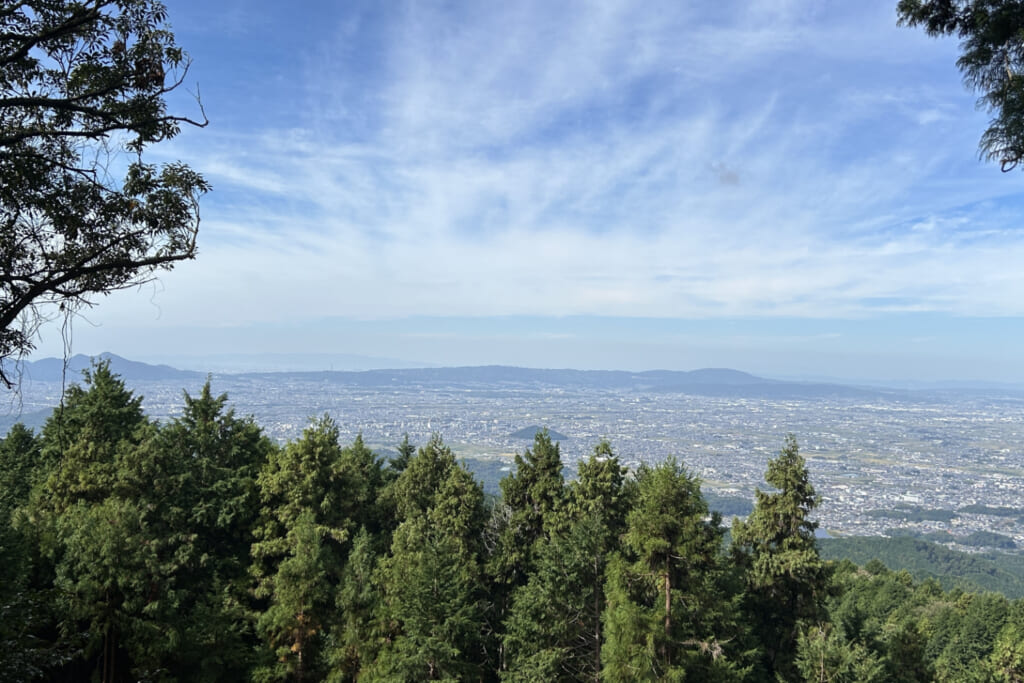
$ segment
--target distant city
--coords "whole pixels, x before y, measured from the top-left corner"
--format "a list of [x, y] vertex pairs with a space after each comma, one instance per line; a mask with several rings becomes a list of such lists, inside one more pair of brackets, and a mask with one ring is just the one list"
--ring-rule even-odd
[[[795, 433], [822, 502], [817, 518], [828, 535], [917, 535], [964, 549], [963, 541], [978, 532], [997, 532], [1002, 549], [1024, 548], [1024, 392], [998, 387], [904, 390], [771, 380], [732, 370], [636, 373], [484, 367], [349, 371], [212, 374], [212, 391], [227, 394], [237, 414], [252, 415], [269, 436], [281, 442], [297, 437], [312, 417], [328, 413], [337, 421], [345, 440], [360, 435], [384, 456], [391, 454], [406, 432], [419, 445], [438, 432], [492, 492], [512, 463], [512, 456], [530, 446], [535, 429], [546, 427], [558, 437], [568, 477], [601, 440], [608, 440], [625, 465], [633, 467], [675, 455], [702, 478], [705, 490], [727, 515], [744, 513], [762, 479], [767, 461], [777, 453], [787, 433]], [[63, 383], [77, 382], [88, 358], [26, 363], [19, 392], [0, 411], [0, 433], [19, 420], [38, 428], [59, 400]], [[182, 392], [197, 393], [208, 375], [131, 362], [114, 356], [110, 364], [143, 399], [148, 414], [161, 421], [172, 418], [182, 410]]]

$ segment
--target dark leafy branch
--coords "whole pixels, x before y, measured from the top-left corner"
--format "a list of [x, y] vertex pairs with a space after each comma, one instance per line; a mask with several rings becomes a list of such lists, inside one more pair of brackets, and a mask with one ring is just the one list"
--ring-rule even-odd
[[[94, 0], [90, 2], [31, 0], [0, 8], [0, 380], [11, 386], [4, 361], [18, 360], [31, 350], [40, 324], [53, 315], [70, 316], [102, 295], [148, 281], [159, 270], [195, 256], [200, 197], [210, 188], [203, 177], [181, 162], [155, 166], [144, 161], [147, 146], [177, 136], [183, 126], [203, 127], [208, 123], [197, 97], [198, 117], [169, 112], [164, 98], [183, 84], [191, 63], [166, 26], [166, 8], [156, 0]], [[110, 169], [125, 168], [123, 180], [115, 180]]]
[[920, 26], [931, 36], [958, 36], [961, 40], [961, 55], [956, 63], [963, 74], [965, 85], [979, 93], [978, 106], [994, 114], [980, 140], [981, 155], [987, 160], [998, 162], [1004, 172], [1014, 169], [1024, 158], [1024, 46], [1024, 4], [1016, 0], [899, 0], [898, 11], [900, 25]]

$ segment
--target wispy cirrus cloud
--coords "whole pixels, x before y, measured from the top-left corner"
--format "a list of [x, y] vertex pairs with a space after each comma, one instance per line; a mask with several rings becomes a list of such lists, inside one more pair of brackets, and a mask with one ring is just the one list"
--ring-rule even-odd
[[[160, 323], [247, 323], [333, 316], [371, 318], [411, 316], [594, 315], [688, 318], [747, 317], [861, 318], [905, 311], [1018, 316], [1024, 314], [1024, 231], [1017, 228], [1022, 204], [1018, 176], [1003, 176], [975, 160], [976, 141], [985, 120], [962, 90], [952, 62], [956, 47], [896, 28], [891, 3], [764, 2], [732, 7], [682, 7], [677, 3], [459, 3], [353, 4], [331, 11], [298, 42], [294, 29], [281, 31], [290, 49], [274, 45], [272, 71], [292, 79], [293, 109], [273, 101], [253, 122], [186, 134], [165, 152], [188, 159], [209, 176], [217, 190], [205, 201], [200, 260], [165, 277]], [[138, 304], [117, 304], [110, 314], [138, 320]], [[226, 15], [234, 35], [248, 36], [237, 12]], [[197, 309], [187, 303], [212, 294], [220, 305]], [[245, 121], [244, 112], [226, 109], [225, 121]], [[252, 92], [238, 100], [251, 107]]]

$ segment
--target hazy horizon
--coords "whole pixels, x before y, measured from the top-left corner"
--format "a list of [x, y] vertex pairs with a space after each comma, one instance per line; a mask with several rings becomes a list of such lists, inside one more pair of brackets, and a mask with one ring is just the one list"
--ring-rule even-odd
[[[96, 358], [103, 355], [112, 354], [130, 361], [154, 365], [166, 365], [179, 370], [219, 374], [339, 371], [359, 372], [373, 370], [424, 369], [500, 366], [528, 369], [643, 372], [656, 371], [674, 371], [689, 372], [697, 370], [718, 369], [735, 370], [766, 379], [789, 381], [906, 388], [927, 388], [931, 386], [997, 387], [1014, 388], [1024, 387], [1024, 381], [1004, 377], [998, 378], [944, 376], [928, 377], [843, 374], [839, 372], [800, 372], [761, 370], [751, 366], [709, 363], [702, 365], [647, 365], [640, 363], [617, 365], [586, 364], [569, 360], [563, 363], [527, 362], [491, 362], [486, 360], [439, 362], [348, 353], [254, 353], [130, 355], [110, 350], [87, 353], [75, 349], [71, 355]], [[30, 360], [39, 360], [62, 357], [36, 355]]]

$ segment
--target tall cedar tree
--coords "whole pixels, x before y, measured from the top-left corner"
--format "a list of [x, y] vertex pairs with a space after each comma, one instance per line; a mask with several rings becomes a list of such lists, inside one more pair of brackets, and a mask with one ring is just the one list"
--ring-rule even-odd
[[164, 470], [153, 475], [152, 484], [168, 537], [175, 534], [183, 539], [178, 548], [185, 566], [180, 582], [188, 590], [182, 606], [186, 616], [186, 624], [172, 669], [184, 680], [213, 681], [246, 677], [256, 639], [248, 609], [250, 550], [254, 539], [252, 533], [260, 513], [260, 500], [257, 476], [276, 448], [251, 418], [240, 419], [226, 406], [227, 395], [213, 396], [208, 380], [196, 398], [184, 393], [184, 412], [161, 429], [158, 439]]
[[682, 680], [685, 676], [701, 680], [733, 680], [740, 674], [742, 661], [729, 649], [738, 629], [735, 607], [725, 589], [726, 570], [722, 548], [724, 532], [718, 513], [711, 514], [701, 493], [699, 479], [672, 458], [654, 467], [642, 466], [637, 472], [637, 501], [628, 516], [622, 558], [609, 568], [607, 608], [605, 614], [606, 643], [603, 649], [603, 676], [609, 680]]
[[59, 605], [65, 620], [64, 633], [86, 633], [82, 653], [60, 675], [94, 677], [105, 682], [155, 677], [175, 661], [188, 620], [183, 606], [188, 597], [186, 574], [192, 532], [171, 526], [173, 501], [163, 486], [175, 464], [157, 445], [156, 428], [141, 411], [141, 397], [134, 396], [103, 362], [86, 373], [87, 390], [77, 386], [70, 388], [64, 409], [58, 409], [44, 427], [42, 443], [43, 463], [52, 463], [47, 479], [33, 492], [27, 514], [46, 541], [44, 547], [53, 565]]
[[[548, 538], [562, 522], [561, 509], [564, 503], [565, 490], [559, 444], [552, 443], [547, 428], [535, 434], [533, 448], [515, 456], [515, 469], [500, 482], [502, 496], [500, 501], [492, 510], [489, 534], [492, 538], [492, 548], [488, 561], [487, 570], [493, 584], [493, 599], [494, 609], [489, 616], [492, 630], [499, 634], [503, 633], [503, 624], [509, 613], [513, 591], [526, 584], [534, 570], [538, 542], [543, 538]], [[503, 645], [497, 654], [499, 659], [495, 664], [500, 671], [508, 667]]]
[[[0, 442], [0, 565], [6, 568], [3, 580], [0, 584], [0, 609], [18, 602], [19, 595], [28, 590], [37, 547], [31, 538], [14, 527], [13, 520], [16, 511], [28, 503], [31, 490], [41, 475], [39, 442], [31, 430], [17, 422]], [[0, 639], [8, 637], [11, 619], [0, 620]], [[0, 662], [5, 657], [0, 647]]]
[[414, 457], [397, 482], [417, 505], [405, 507], [404, 519], [395, 532], [391, 550], [382, 567], [384, 608], [388, 634], [377, 658], [361, 676], [361, 680], [411, 681], [434, 680], [452, 681], [477, 680], [483, 677], [487, 646], [483, 626], [486, 593], [482, 580], [482, 535], [485, 519], [482, 488], [465, 469], [457, 465], [450, 450], [436, 436]]
[[561, 515], [565, 517], [550, 538], [541, 538], [537, 543], [536, 567], [525, 585], [515, 590], [512, 596], [512, 607], [505, 621], [504, 641], [509, 667], [503, 678], [510, 681], [557, 680], [595, 681], [599, 679], [602, 635], [601, 616], [605, 607], [604, 591], [605, 571], [609, 554], [618, 546], [618, 538], [624, 529], [628, 502], [624, 469], [607, 442], [601, 442], [588, 460], [580, 463], [578, 478], [570, 485], [566, 505]]
[[56, 620], [52, 607], [52, 574], [39, 575], [40, 561], [38, 540], [26, 529], [16, 527], [14, 517], [28, 502], [31, 490], [46, 470], [41, 466], [39, 442], [31, 430], [17, 422], [0, 442], [0, 564], [4, 569], [0, 586], [0, 680], [40, 680], [52, 665], [68, 655], [53, 647], [49, 640], [39, 636], [52, 627]]
[[819, 556], [815, 536], [818, 523], [808, 518], [819, 502], [794, 435], [789, 435], [778, 457], [769, 461], [765, 481], [776, 490], [767, 493], [757, 489], [754, 509], [746, 520], [735, 520], [732, 528], [734, 561], [743, 569], [747, 590], [746, 608], [763, 652], [760, 670], [769, 681], [780, 675], [785, 680], [795, 679], [794, 659], [801, 627], [825, 620], [824, 605], [830, 583], [830, 568]]
[[392, 458], [389, 463], [389, 470], [393, 472], [396, 476], [407, 468], [409, 463], [416, 454], [416, 448], [410, 441], [408, 433], [404, 433], [402, 442], [396, 447], [397, 455]]
[[338, 618], [327, 645], [327, 655], [329, 670], [327, 677], [328, 683], [340, 683], [357, 680], [365, 668], [375, 660], [386, 635], [385, 631], [381, 593], [382, 589], [378, 567], [382, 555], [375, 547], [379, 540], [370, 535], [364, 527], [355, 535], [336, 598]]
[[252, 548], [253, 568], [257, 584], [255, 594], [263, 609], [256, 626], [268, 648], [265, 664], [256, 671], [257, 680], [316, 680], [322, 675], [320, 653], [325, 629], [335, 617], [336, 589], [340, 582], [349, 538], [352, 532], [352, 520], [346, 515], [347, 479], [343, 470], [338, 426], [326, 415], [305, 429], [300, 439], [273, 453], [258, 478], [262, 509]]

